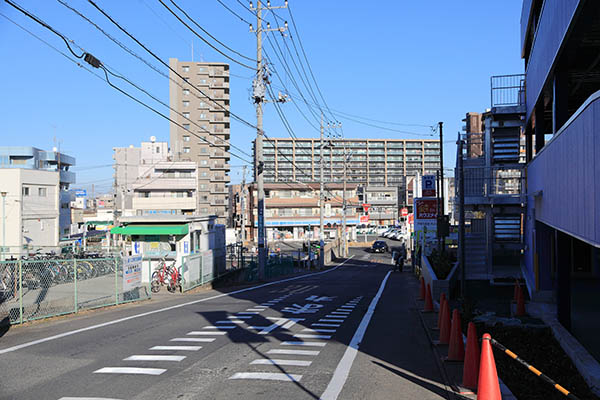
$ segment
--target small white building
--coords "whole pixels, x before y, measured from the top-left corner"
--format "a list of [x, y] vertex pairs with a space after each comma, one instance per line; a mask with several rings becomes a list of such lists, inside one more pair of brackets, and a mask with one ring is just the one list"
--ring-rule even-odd
[[120, 226], [111, 228], [111, 234], [120, 235], [120, 240], [123, 244], [123, 255], [141, 255], [143, 259], [142, 281], [146, 282], [150, 281], [152, 271], [157, 268], [163, 258], [169, 264], [175, 263], [175, 267], [180, 267], [184, 257], [194, 254], [202, 253], [214, 263], [214, 270], [219, 271], [225, 268], [225, 226], [216, 224], [217, 216], [152, 215], [142, 216], [120, 217]]

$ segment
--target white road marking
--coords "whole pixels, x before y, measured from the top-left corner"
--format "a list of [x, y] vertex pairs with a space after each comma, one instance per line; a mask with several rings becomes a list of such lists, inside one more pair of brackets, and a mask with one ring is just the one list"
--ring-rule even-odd
[[168, 340], [171, 342], [211, 342], [215, 340], [214, 338], [187, 338], [183, 337], [185, 338], [175, 338]]
[[294, 355], [318, 356], [317, 355], [321, 352], [320, 351], [312, 350], [298, 350], [278, 349], [272, 349], [274, 350], [270, 350], [266, 353], [271, 354], [275, 354]]
[[203, 347], [199, 346], [176, 346], [164, 345], [160, 345], [158, 346], [154, 346], [149, 349], [150, 350], [160, 350], [179, 351], [197, 351], [201, 349]]
[[342, 309], [352, 309], [356, 307], [352, 305], [353, 306], [344, 305], [339, 307]]
[[270, 365], [293, 366], [310, 366], [312, 363], [312, 361], [296, 360], [274, 359], [256, 359], [249, 364], [254, 365]]
[[323, 322], [328, 322], [341, 323], [345, 321], [342, 319], [329, 319], [325, 318], [327, 319], [321, 319], [318, 321]]
[[91, 397], [62, 397], [58, 400], [120, 400], [118, 399], [109, 398]]
[[269, 380], [285, 381], [294, 382], [299, 382], [303, 375], [288, 374], [280, 373], [267, 373], [246, 372], [242, 373], [237, 373], [228, 379], [246, 379]]
[[246, 288], [201, 299], [191, 301], [137, 314], [98, 324], [93, 325], [70, 331], [9, 347], [0, 350], [0, 354], [12, 352], [39, 344], [69, 336], [84, 332], [139, 318], [196, 304], [224, 297], [255, 290], [282, 283], [307, 278], [332, 272], [340, 268], [341, 266], [354, 257], [353, 255], [336, 266], [328, 270], [279, 280], [256, 286]]
[[379, 288], [377, 293], [369, 305], [368, 309], [355, 332], [342, 358], [338, 364], [332, 378], [325, 391], [320, 398], [322, 400], [336, 400], [338, 397], [347, 379], [354, 360], [357, 354], [360, 342], [362, 341], [378, 302], [383, 292], [391, 271], [388, 271]]
[[324, 333], [334, 333], [337, 331], [334, 329], [314, 329], [306, 328], [301, 331], [303, 332], [307, 332]]
[[313, 326], [330, 327], [336, 327], [336, 328], [341, 326], [340, 324], [336, 324], [318, 323], [314, 323], [310, 325]]
[[325, 318], [342, 319], [343, 322], [343, 319], [347, 317], [347, 315], [335, 315], [329, 314], [331, 315], [326, 315]]
[[186, 358], [186, 356], [166, 355], [133, 355], [122, 360], [124, 361], [174, 361], [179, 362]]
[[265, 310], [262, 308], [250, 308], [245, 311], [256, 312], [261, 312]]
[[320, 335], [302, 334], [295, 334], [294, 337], [304, 339], [330, 339], [331, 337], [331, 335]]
[[231, 319], [249, 319], [253, 317], [251, 316], [229, 316], [226, 318]]
[[247, 312], [249, 311], [245, 311], [243, 312], [239, 312], [236, 314], [241, 315], [246, 315], [251, 314], [255, 315], [260, 313], [256, 311]]
[[348, 311], [332, 311], [331, 314], [337, 314], [348, 315], [352, 312]]
[[219, 324], [242, 324], [246, 322], [247, 321], [239, 320], [224, 320], [220, 321], [217, 321], [214, 323]]
[[283, 360], [272, 358], [260, 358], [251, 362], [250, 365], [286, 365], [290, 365], [298, 367], [308, 367], [313, 361], [295, 360]]
[[94, 373], [100, 373], [123, 374], [130, 374], [151, 375], [160, 375], [166, 371], [166, 369], [152, 368], [146, 368], [124, 367], [106, 367], [98, 370], [94, 371]]
[[238, 327], [234, 325], [220, 325], [218, 326], [206, 326], [202, 328], [204, 329], [233, 329]]
[[228, 332], [214, 331], [192, 331], [186, 334], [189, 335], [207, 335], [211, 336], [218, 335], [226, 335], [227, 333]]
[[267, 303], [262, 303], [261, 306], [269, 306], [272, 304], [269, 302], [265, 302]]
[[316, 347], [323, 347], [328, 343], [324, 342], [314, 342], [294, 341], [285, 341], [281, 343], [281, 345], [300, 346], [304, 346], [309, 347], [313, 346]]

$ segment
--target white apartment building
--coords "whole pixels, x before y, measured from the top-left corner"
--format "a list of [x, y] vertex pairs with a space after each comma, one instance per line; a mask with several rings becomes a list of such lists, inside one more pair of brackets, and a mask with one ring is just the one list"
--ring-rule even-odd
[[122, 216], [169, 215], [197, 215], [198, 195], [198, 186], [197, 163], [189, 161], [175, 161], [169, 151], [167, 142], [157, 142], [153, 136], [149, 142], [142, 142], [140, 147], [114, 148], [116, 188], [116, 207]]

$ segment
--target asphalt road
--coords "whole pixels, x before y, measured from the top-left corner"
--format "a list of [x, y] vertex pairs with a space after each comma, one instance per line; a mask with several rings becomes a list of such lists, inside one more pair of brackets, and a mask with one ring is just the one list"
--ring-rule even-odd
[[408, 273], [390, 273], [389, 254], [375, 255], [360, 249], [352, 249], [352, 258], [336, 268], [298, 278], [241, 290], [211, 291], [89, 313], [85, 315], [9, 329], [0, 339], [0, 399], [281, 399], [440, 399], [448, 396], [431, 349], [422, 329], [413, 299], [418, 289], [416, 280]]

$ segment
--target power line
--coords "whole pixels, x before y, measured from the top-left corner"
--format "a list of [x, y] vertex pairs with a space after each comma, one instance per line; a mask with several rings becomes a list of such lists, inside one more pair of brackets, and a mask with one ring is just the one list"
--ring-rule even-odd
[[246, 23], [247, 25], [251, 25], [252, 24], [234, 11], [224, 3], [223, 2], [222, 0], [215, 0], [219, 3], [226, 9], [231, 13], [237, 17], [242, 21]]
[[[108, 73], [126, 80], [131, 84], [134, 84], [125, 78], [117, 75], [107, 69], [100, 61], [90, 54], [84, 51], [85, 60], [91, 65], [104, 71], [106, 79], [105, 82], [115, 89], [136, 102], [185, 130], [212, 146], [219, 147], [219, 146], [209, 141], [205, 138], [194, 133], [186, 129], [181, 125], [140, 100], [111, 83], [108, 77]], [[7, 0], [7, 2], [16, 8], [25, 15], [37, 22], [48, 28], [64, 40], [68, 40], [81, 49], [81, 47], [76, 45], [73, 41], [68, 38], [54, 29], [37, 17], [21, 7], [17, 7]], [[104, 81], [101, 77], [71, 58], [52, 46], [51, 47], [70, 60], [94, 75], [98, 78]], [[25, 31], [48, 45], [50, 45], [3, 14], [1, 15]], [[231, 155], [245, 162], [250, 164], [250, 162], [230, 151]], [[244, 152], [246, 155], [250, 156], [249, 154]], [[150, 95], [147, 91], [146, 94]]]
[[[226, 54], [214, 46], [208, 41], [205, 39], [187, 24], [161, 0], [158, 0], [167, 10], [189, 30], [197, 36], [204, 42], [216, 51], [230, 60], [237, 64], [249, 69], [253, 70], [254, 68], [235, 59]], [[256, 60], [246, 56], [233, 49], [222, 42], [215, 37], [198, 24], [194, 19], [190, 17], [188, 13], [184, 10], [172, 0], [169, 1], [195, 25], [206, 34], [211, 38], [224, 47], [228, 50], [249, 61], [256, 62]]]
[[253, 129], [258, 129], [255, 125], [238, 116], [219, 103], [214, 99], [192, 84], [172, 68], [140, 41], [126, 30], [107, 13], [103, 10], [92, 0], [87, 1], [94, 6], [94, 7], [112, 23], [153, 57], [177, 76], [184, 82], [192, 88], [207, 98], [220, 108], [229, 113], [230, 115], [249, 127]]
[[184, 38], [178, 33], [176, 31], [171, 25], [166, 22], [166, 20], [161, 17], [151, 6], [147, 4], [146, 0], [139, 0], [145, 7], [149, 9], [154, 16], [158, 19], [168, 28], [177, 36], [187, 45], [189, 44], [187, 40]]

